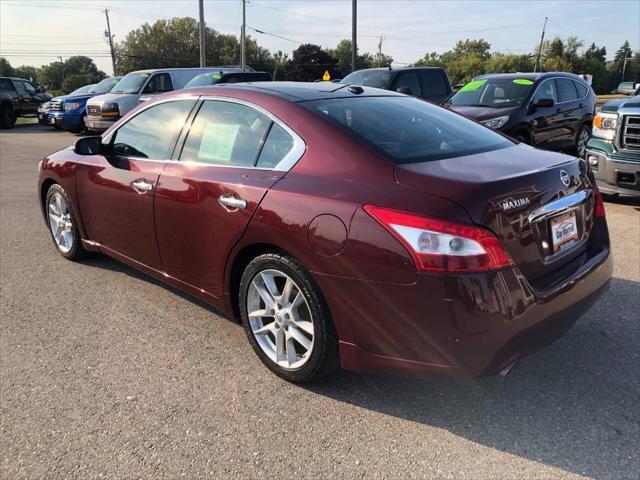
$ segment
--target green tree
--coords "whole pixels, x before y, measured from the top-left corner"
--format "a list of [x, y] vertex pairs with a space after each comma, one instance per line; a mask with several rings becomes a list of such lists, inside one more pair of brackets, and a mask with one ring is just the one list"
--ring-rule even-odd
[[[84, 84], [96, 83], [106, 77], [106, 74], [98, 69], [91, 58], [84, 56], [72, 56], [65, 60], [64, 63], [57, 62], [53, 62], [48, 65], [43, 65], [37, 72], [38, 82], [52, 90], [62, 90], [67, 93], [83, 85], [77, 85], [77, 82], [84, 81]], [[65, 87], [65, 81], [70, 77], [74, 78], [67, 83]]]
[[[352, 50], [351, 41], [347, 39], [342, 39], [334, 49], [328, 50], [327, 53], [335, 59], [337, 63], [336, 67], [340, 74], [344, 76], [352, 71]], [[373, 57], [368, 53], [356, 54], [356, 70], [365, 68], [369, 68], [373, 66]]]
[[466, 39], [467, 40], [457, 42], [453, 50], [453, 53], [458, 56], [464, 56], [471, 55], [485, 60], [489, 58], [491, 45], [483, 39], [476, 40]]
[[280, 50], [272, 56], [273, 65], [273, 69], [272, 76], [274, 80], [285, 80], [285, 73], [286, 65], [289, 60], [288, 54], [284, 53]]
[[487, 62], [486, 67], [486, 72], [504, 73], [529, 72], [533, 70], [535, 61], [531, 55], [522, 55], [510, 54], [494, 53]]
[[432, 52], [425, 54], [425, 56], [417, 61], [414, 65], [419, 67], [422, 66], [427, 66], [444, 67], [444, 62], [441, 55], [436, 52]]
[[604, 65], [606, 62], [606, 47], [600, 47], [602, 48], [597, 47], [595, 43], [592, 43], [589, 48], [585, 51], [584, 56], [585, 60], [592, 60], [600, 62]]
[[15, 71], [8, 60], [4, 57], [0, 57], [0, 76], [13, 76], [15, 75]]
[[329, 74], [333, 77], [337, 77], [337, 72], [336, 68], [337, 60], [321, 47], [313, 44], [303, 44], [292, 52], [292, 58], [287, 62], [285, 79], [295, 81], [314, 81], [322, 78], [325, 71], [329, 71]]
[[15, 68], [15, 76], [22, 78], [28, 79], [32, 79], [32, 81], [37, 82], [38, 80], [38, 69], [33, 66], [23, 65]]

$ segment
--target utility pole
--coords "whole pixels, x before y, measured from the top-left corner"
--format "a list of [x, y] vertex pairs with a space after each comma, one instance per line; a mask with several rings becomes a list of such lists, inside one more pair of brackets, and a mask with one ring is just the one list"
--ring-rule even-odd
[[545, 20], [541, 36], [541, 39], [537, 55], [536, 62], [534, 68], [534, 74], [540, 66], [541, 69], [541, 67], [540, 62], [542, 49], [545, 33], [546, 25], [549, 17], [545, 17]]
[[246, 0], [242, 0], [242, 16], [241, 39], [241, 70], [245, 72], [246, 66]]
[[625, 56], [624, 60], [623, 65], [622, 75], [621, 82], [624, 82], [625, 77], [626, 65], [628, 60], [631, 59], [630, 53], [629, 56]]
[[380, 64], [382, 56], [382, 49], [383, 35], [380, 35], [380, 38], [378, 46], [378, 52], [377, 65], [378, 69], [381, 65]]
[[351, 43], [352, 51], [352, 71], [356, 70], [357, 46], [357, 0], [352, 0], [352, 39]]
[[203, 0], [199, 0], [199, 50], [200, 67], [202, 68], [206, 66], [205, 51], [205, 34], [204, 11], [204, 7]]
[[61, 64], [61, 82], [60, 86], [62, 89], [62, 85], [64, 82], [65, 77], [64, 70], [64, 64], [62, 56], [58, 56], [59, 59]]
[[105, 35], [108, 39], [110, 50], [111, 55], [113, 72], [114, 76], [117, 75], [116, 68], [116, 63], [115, 52], [113, 42], [113, 36], [111, 33], [109, 15], [109, 10], [105, 8], [104, 12], [106, 17], [107, 26], [107, 30], [105, 31]]

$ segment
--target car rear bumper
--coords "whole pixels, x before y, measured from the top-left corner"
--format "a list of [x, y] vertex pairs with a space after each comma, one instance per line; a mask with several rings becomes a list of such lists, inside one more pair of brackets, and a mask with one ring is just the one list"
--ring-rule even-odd
[[537, 291], [516, 268], [480, 274], [450, 275], [420, 274], [414, 285], [387, 284], [318, 275], [317, 280], [328, 301], [340, 339], [341, 366], [351, 371], [436, 376], [455, 378], [471, 378], [498, 373], [516, 361], [550, 343], [567, 332], [608, 287], [613, 267], [608, 247], [592, 253], [566, 280], [549, 290]]
[[621, 194], [640, 197], [640, 157], [638, 161], [617, 159], [612, 157], [603, 151], [591, 148], [588, 148], [586, 154], [597, 181], [600, 192], [607, 194]]
[[105, 131], [113, 125], [118, 119], [116, 118], [111, 119], [107, 119], [100, 117], [96, 117], [87, 115], [84, 119], [85, 126], [88, 130], [100, 132]]

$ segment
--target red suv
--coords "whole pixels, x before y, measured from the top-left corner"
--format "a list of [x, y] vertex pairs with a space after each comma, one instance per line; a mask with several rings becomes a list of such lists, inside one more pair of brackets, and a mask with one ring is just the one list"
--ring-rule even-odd
[[242, 321], [253, 348], [265, 365], [288, 381], [309, 381], [339, 366], [356, 371], [471, 377], [495, 373], [567, 331], [607, 286], [612, 272], [607, 225], [594, 177], [583, 160], [518, 144], [498, 133], [426, 101], [383, 90], [329, 83], [268, 83], [197, 88], [170, 93], [137, 107], [101, 136], [79, 139], [74, 147], [43, 158], [39, 171], [39, 196], [55, 248], [67, 259], [79, 259], [89, 251], [99, 251], [210, 303]]

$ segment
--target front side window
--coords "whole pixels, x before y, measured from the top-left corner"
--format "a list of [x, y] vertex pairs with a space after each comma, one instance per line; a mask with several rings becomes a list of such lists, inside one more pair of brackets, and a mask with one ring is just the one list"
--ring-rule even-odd
[[191, 127], [180, 157], [184, 161], [196, 161], [215, 165], [245, 167], [252, 167], [256, 164], [259, 153], [272, 122], [267, 116], [250, 107], [230, 102], [218, 101], [205, 101], [199, 111]]
[[538, 88], [532, 99], [532, 103], [536, 103], [542, 99], [550, 99], [557, 103], [558, 99], [556, 88], [554, 80], [547, 80], [542, 82]]
[[368, 86], [376, 88], [388, 89], [390, 84], [391, 74], [390, 70], [360, 70], [352, 73], [346, 76], [340, 83], [350, 85], [355, 85]]
[[556, 82], [558, 94], [558, 103], [573, 101], [577, 99], [577, 94], [576, 89], [572, 80], [564, 78], [559, 78], [555, 80]]
[[112, 155], [160, 160], [167, 159], [171, 153], [170, 150], [196, 100], [181, 100], [179, 101], [170, 101], [153, 106], [141, 112], [125, 123], [114, 133], [110, 143]]
[[15, 81], [14, 84], [18, 93], [24, 93], [26, 92], [24, 84], [24, 82], [20, 81]]
[[37, 90], [30, 82], [25, 81], [23, 82], [25, 90], [30, 94], [34, 94], [38, 91]]
[[395, 89], [397, 90], [404, 87], [411, 89], [411, 94], [415, 96], [420, 96], [422, 93], [420, 86], [420, 81], [418, 75], [414, 72], [401, 73], [395, 83]]
[[392, 96], [394, 97], [364, 97], [321, 100], [302, 102], [298, 104], [306, 108], [351, 134], [397, 164], [416, 163], [474, 154], [512, 146], [513, 143], [493, 131], [448, 110], [412, 97]]
[[449, 93], [449, 89], [443, 73], [441, 70], [434, 70], [426, 69], [420, 71], [420, 74], [423, 79], [426, 91], [425, 95], [429, 96], [434, 95], [445, 95]]
[[522, 78], [485, 78], [471, 81], [465, 85], [450, 98], [447, 103], [454, 106], [478, 106], [494, 108], [511, 107], [519, 106], [525, 101], [529, 94], [533, 85], [533, 81]]
[[152, 76], [145, 88], [145, 93], [162, 93], [174, 90], [170, 75], [167, 73], [160, 73]]

